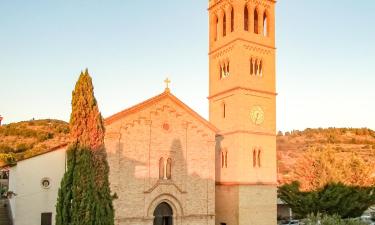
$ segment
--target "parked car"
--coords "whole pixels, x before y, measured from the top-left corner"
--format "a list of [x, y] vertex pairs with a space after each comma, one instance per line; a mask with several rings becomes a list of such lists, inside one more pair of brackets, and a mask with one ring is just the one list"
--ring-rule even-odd
[[299, 220], [285, 220], [281, 222], [281, 225], [300, 225], [300, 224]]

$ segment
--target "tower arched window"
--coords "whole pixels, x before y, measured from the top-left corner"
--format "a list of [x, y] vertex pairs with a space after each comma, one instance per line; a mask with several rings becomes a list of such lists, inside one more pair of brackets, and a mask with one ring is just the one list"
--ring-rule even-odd
[[230, 75], [229, 71], [230, 67], [229, 66], [229, 62], [223, 62], [225, 63], [221, 63], [220, 66], [220, 79], [222, 79], [228, 77]]
[[224, 13], [223, 20], [223, 37], [226, 36], [226, 13]]
[[259, 25], [258, 22], [258, 11], [256, 8], [254, 11], [254, 21], [253, 19], [254, 23], [254, 32], [255, 34], [259, 34], [258, 25]]
[[263, 36], [268, 36], [268, 21], [267, 14], [268, 13], [264, 12], [263, 19]]
[[232, 6], [231, 13], [231, 32], [235, 31], [234, 30], [234, 10]]
[[259, 67], [259, 76], [262, 77], [263, 75], [263, 60], [260, 60]]
[[255, 75], [259, 75], [259, 61], [257, 58], [255, 61]]
[[249, 22], [249, 14], [247, 5], [245, 5], [244, 10], [244, 30], [247, 31], [249, 30], [249, 26], [248, 28]]
[[164, 179], [164, 158], [162, 158], [164, 157], [160, 158], [159, 163], [159, 177], [160, 181], [162, 179]]
[[172, 159], [170, 158], [167, 159], [166, 172], [166, 177], [167, 179], [171, 179], [172, 175], [171, 173], [172, 171]]

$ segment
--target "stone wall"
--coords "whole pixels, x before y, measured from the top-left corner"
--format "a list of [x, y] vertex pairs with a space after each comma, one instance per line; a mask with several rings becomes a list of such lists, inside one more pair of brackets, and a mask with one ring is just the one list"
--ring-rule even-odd
[[[170, 99], [166, 98], [158, 102], [138, 111], [125, 116], [106, 126], [106, 136], [105, 141], [110, 168], [110, 179], [112, 191], [117, 193], [118, 198], [114, 202], [117, 224], [152, 224], [154, 208], [162, 202], [166, 202], [172, 207], [175, 219], [173, 224], [192, 224], [196, 225], [203, 224], [214, 224], [215, 202], [215, 157], [214, 153], [215, 143], [215, 132], [208, 128]], [[159, 161], [161, 157], [166, 162], [168, 158], [172, 158], [172, 179], [159, 179]]]

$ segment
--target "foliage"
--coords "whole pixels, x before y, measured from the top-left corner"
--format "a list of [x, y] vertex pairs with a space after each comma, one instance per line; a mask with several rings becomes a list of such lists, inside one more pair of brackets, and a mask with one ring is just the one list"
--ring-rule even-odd
[[9, 165], [12, 165], [16, 163], [16, 160], [14, 154], [10, 153], [4, 153], [0, 154], [0, 160], [4, 162]]
[[367, 225], [366, 223], [361, 221], [362, 220], [354, 219], [343, 219], [339, 217], [341, 216], [335, 215], [330, 215], [318, 213], [317, 215], [311, 214], [303, 221], [305, 225], [319, 225], [317, 224], [324, 225]]
[[103, 120], [98, 108], [97, 102], [94, 96], [94, 92], [91, 78], [86, 69], [86, 72], [81, 74], [73, 92], [72, 105], [72, 111], [70, 119], [70, 135], [72, 139], [72, 142], [76, 142], [80, 145], [88, 147], [94, 150], [101, 148], [103, 146], [104, 134], [104, 126], [102, 120]]
[[[20, 160], [26, 157], [34, 155], [61, 145], [67, 143], [67, 139], [69, 131], [69, 127], [66, 122], [58, 120], [45, 119], [43, 120], [34, 120], [18, 122], [0, 126], [0, 158], [7, 158], [7, 154], [12, 154], [16, 161]], [[2, 160], [2, 163], [7, 163], [6, 161]]]
[[103, 120], [99, 111], [96, 100], [94, 96], [91, 78], [86, 69], [85, 73], [81, 73], [72, 95], [72, 110], [70, 122], [71, 138], [72, 142], [68, 150], [68, 161], [67, 170], [62, 180], [58, 195], [58, 201], [56, 207], [56, 225], [114, 225], [114, 212], [112, 202], [113, 197], [110, 195], [109, 178], [108, 180], [109, 168], [106, 153], [104, 147], [104, 131]]
[[289, 205], [295, 213], [300, 216], [304, 217], [310, 214], [317, 215], [320, 213], [324, 213], [330, 215], [338, 215], [343, 218], [351, 218], [361, 216], [366, 209], [375, 204], [375, 187], [369, 187], [347, 186], [341, 183], [332, 183], [328, 184], [323, 187], [313, 191], [305, 192], [300, 190], [298, 181], [293, 183], [284, 185], [278, 188], [278, 194], [279, 198]]
[[335, 151], [331, 149], [326, 149], [322, 150], [318, 149], [310, 149], [303, 153], [303, 154], [299, 161], [294, 165], [294, 169], [291, 175], [291, 180], [298, 180], [302, 190], [314, 190], [322, 187], [331, 182], [340, 182], [347, 185], [362, 186], [370, 186], [375, 185], [375, 179], [373, 175], [373, 168], [371, 163], [367, 163], [360, 157], [354, 153], [344, 158], [338, 157]]

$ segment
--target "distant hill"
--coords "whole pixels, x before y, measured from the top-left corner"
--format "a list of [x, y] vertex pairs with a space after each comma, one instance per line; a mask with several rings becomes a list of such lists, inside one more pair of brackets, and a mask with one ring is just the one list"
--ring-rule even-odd
[[[314, 149], [323, 150], [330, 149], [334, 151], [335, 156], [344, 159], [354, 153], [364, 160], [368, 164], [373, 166], [373, 170], [375, 175], [375, 147], [375, 131], [365, 128], [356, 129], [356, 128], [320, 128], [316, 129], [307, 129], [303, 131], [296, 130], [283, 133], [279, 132], [277, 136], [278, 179], [280, 185], [290, 181], [294, 173], [298, 163], [301, 164], [304, 153], [310, 149]], [[68, 143], [69, 139], [69, 124], [64, 121], [49, 119], [43, 120], [34, 120], [8, 124], [0, 127], [0, 164], [8, 164], [14, 162], [40, 154], [58, 146]]]
[[44, 120], [33, 120], [14, 123], [6, 125], [0, 126], [0, 159], [3, 165], [5, 163], [9, 163], [31, 157], [31, 156], [42, 153], [50, 149], [68, 142], [69, 134], [69, 124], [63, 121], [50, 119], [46, 119]]
[[306, 159], [303, 159], [305, 152], [311, 149], [315, 149], [319, 151], [327, 151], [328, 149], [334, 152], [335, 157], [343, 161], [347, 160], [355, 155], [362, 159], [375, 176], [375, 131], [365, 128], [355, 129], [357, 128], [319, 128], [317, 129], [307, 129], [303, 131], [294, 131], [283, 134], [280, 131], [277, 137], [278, 178], [279, 184], [283, 184], [297, 179], [292, 175], [296, 172], [295, 170], [303, 168]]

